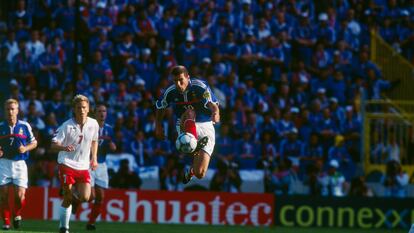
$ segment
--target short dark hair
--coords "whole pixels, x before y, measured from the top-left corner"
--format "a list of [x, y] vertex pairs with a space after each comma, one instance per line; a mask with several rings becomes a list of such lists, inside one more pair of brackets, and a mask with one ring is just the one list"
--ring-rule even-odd
[[101, 102], [97, 102], [95, 106], [96, 109], [101, 106], [103, 106], [107, 108], [108, 108], [107, 104], [105, 102], [99, 101]]
[[179, 65], [174, 67], [171, 70], [171, 75], [176, 76], [177, 76], [184, 73], [184, 74], [188, 74], [188, 69], [187, 71], [186, 67]]

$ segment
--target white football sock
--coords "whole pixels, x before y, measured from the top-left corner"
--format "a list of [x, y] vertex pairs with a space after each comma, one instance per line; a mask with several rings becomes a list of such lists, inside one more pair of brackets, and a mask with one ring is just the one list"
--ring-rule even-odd
[[60, 226], [58, 227], [63, 227], [67, 229], [69, 229], [69, 223], [71, 215], [72, 206], [71, 204], [68, 208], [60, 207]]

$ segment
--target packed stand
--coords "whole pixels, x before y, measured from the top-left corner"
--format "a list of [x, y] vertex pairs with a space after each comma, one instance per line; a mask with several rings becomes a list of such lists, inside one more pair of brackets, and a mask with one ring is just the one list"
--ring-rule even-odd
[[[369, 58], [369, 31], [376, 28], [385, 39], [411, 60], [413, 56], [413, 43], [407, 43], [413, 36], [414, 1], [381, 0], [363, 1], [352, 0], [320, 1], [301, 0], [293, 1], [282, 0], [268, 1], [257, 0], [223, 1], [163, 1], [151, 0], [81, 1], [79, 27], [75, 29], [75, 15], [74, 0], [48, 1], [20, 0], [3, 3], [0, 27], [1, 45], [0, 66], [2, 77], [10, 77], [10, 95], [21, 101], [21, 117], [30, 122], [39, 141], [39, 147], [30, 159], [32, 185], [58, 185], [54, 175], [56, 154], [49, 150], [50, 139], [57, 127], [70, 113], [70, 101], [76, 92], [88, 96], [93, 104], [102, 101], [108, 103], [108, 123], [114, 126], [117, 152], [133, 154], [139, 166], [160, 166], [161, 188], [172, 190], [179, 189], [180, 171], [187, 158], [177, 154], [174, 147], [175, 121], [169, 111], [163, 124], [169, 139], [161, 140], [154, 138], [155, 120], [153, 103], [171, 82], [168, 78], [169, 68], [177, 64], [188, 66], [191, 76], [203, 79], [208, 83], [220, 102], [223, 122], [219, 127], [214, 157], [218, 168], [211, 185], [212, 190], [240, 191], [241, 181], [237, 169], [264, 169], [266, 192], [290, 193], [292, 184], [298, 179], [308, 185], [311, 194], [344, 196], [352, 187], [348, 185], [357, 173], [357, 166], [360, 161], [361, 133], [360, 90], [365, 89], [369, 98], [380, 98], [380, 93], [395, 85], [382, 79], [380, 70]], [[114, 183], [118, 176], [114, 173]]]

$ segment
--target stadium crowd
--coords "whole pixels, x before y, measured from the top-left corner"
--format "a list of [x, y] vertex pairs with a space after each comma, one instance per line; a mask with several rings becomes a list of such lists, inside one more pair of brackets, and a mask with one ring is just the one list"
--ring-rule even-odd
[[[381, 36], [408, 59], [413, 60], [414, 0], [272, 0], [220, 0], [216, 1], [196, 0], [187, 1], [171, 0], [81, 0], [79, 28], [75, 28], [75, 0], [20, 0], [2, 2], [0, 14], [0, 76], [10, 80], [10, 96], [21, 101], [21, 118], [31, 123], [39, 145], [29, 161], [31, 185], [55, 185], [56, 153], [50, 152], [50, 141], [56, 129], [70, 114], [70, 101], [76, 93], [87, 95], [92, 103], [103, 102], [108, 104], [108, 123], [114, 126], [117, 153], [131, 153], [140, 166], [159, 165], [162, 189], [177, 189], [180, 171], [187, 158], [177, 154], [174, 146], [175, 122], [170, 111], [164, 121], [167, 140], [159, 140], [154, 137], [155, 123], [154, 102], [170, 83], [168, 78], [169, 68], [178, 64], [188, 67], [191, 76], [205, 79], [220, 102], [223, 123], [219, 124], [213, 165], [218, 170], [211, 185], [212, 190], [238, 191], [241, 180], [236, 169], [265, 169], [265, 191], [279, 193], [288, 193], [292, 180], [299, 179], [309, 186], [312, 194], [344, 196], [346, 183], [352, 183], [349, 193], [357, 195], [370, 195], [358, 166], [361, 156], [361, 116], [360, 107], [361, 89], [366, 91], [368, 98], [380, 98], [380, 93], [397, 85], [383, 80], [380, 69], [369, 59], [369, 33], [371, 29], [378, 30]], [[398, 154], [390, 150], [379, 163], [395, 160], [402, 162]], [[111, 186], [123, 187], [126, 183], [116, 184], [123, 176], [114, 174]], [[390, 187], [407, 185], [408, 180]], [[140, 180], [132, 175], [131, 180]]]

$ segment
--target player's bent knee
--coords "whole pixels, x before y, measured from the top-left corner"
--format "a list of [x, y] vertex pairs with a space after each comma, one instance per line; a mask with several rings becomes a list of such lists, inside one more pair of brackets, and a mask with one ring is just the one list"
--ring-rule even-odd
[[92, 195], [80, 195], [79, 198], [80, 202], [88, 202], [90, 200], [91, 196]]

